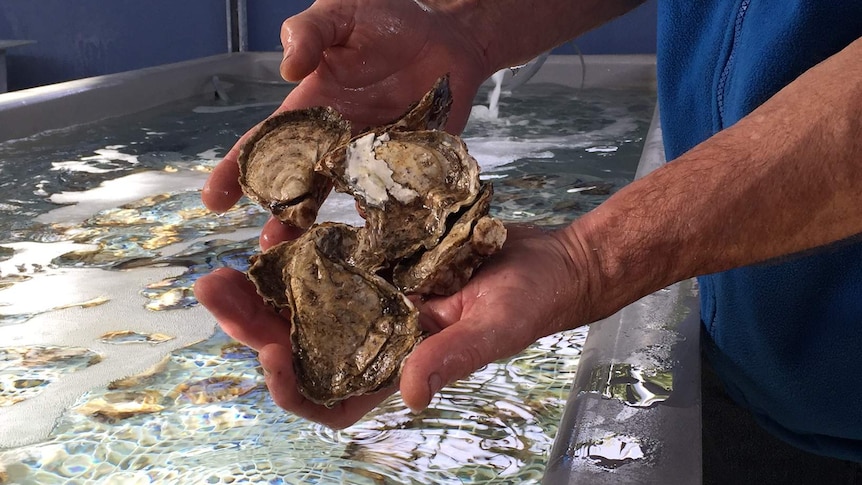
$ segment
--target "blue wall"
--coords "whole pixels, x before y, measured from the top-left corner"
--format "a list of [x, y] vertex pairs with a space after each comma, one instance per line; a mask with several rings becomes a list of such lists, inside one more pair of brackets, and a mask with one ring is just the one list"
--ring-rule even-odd
[[[599, 28], [585, 34], [574, 40], [578, 47], [584, 54], [632, 54], [655, 53], [656, 41], [657, 0], [650, 0], [633, 11]], [[249, 49], [257, 51], [280, 50], [280, 28], [283, 20], [311, 4], [310, 0], [297, 1], [271, 0], [249, 0], [248, 5], [249, 31]], [[554, 52], [561, 54], [571, 54], [575, 52], [571, 44], [566, 44]]]
[[280, 37], [280, 30], [282, 22], [287, 18], [303, 10], [312, 4], [313, 0], [248, 0], [247, 6], [249, 51], [266, 51], [281, 50]]
[[227, 50], [225, 3], [217, 0], [0, 0], [0, 39], [19, 39], [36, 40], [37, 44], [11, 49], [7, 52], [9, 89], [15, 89], [134, 69], [222, 53]]
[[[655, 54], [656, 47], [657, 0], [649, 0], [635, 10], [575, 39], [574, 42], [583, 54]], [[575, 52], [569, 43], [555, 50], [555, 54], [571, 54]]]
[[[10, 90], [135, 69], [227, 52], [225, 1], [219, 0], [0, 0], [0, 39], [28, 39], [38, 43], [8, 50], [9, 82]], [[633, 12], [574, 40], [584, 54], [636, 53], [655, 53], [656, 0], [650, 0]], [[279, 30], [283, 20], [309, 6], [312, 0], [248, 0], [248, 36], [250, 51], [280, 50]], [[557, 49], [556, 53], [574, 53], [570, 44]]]

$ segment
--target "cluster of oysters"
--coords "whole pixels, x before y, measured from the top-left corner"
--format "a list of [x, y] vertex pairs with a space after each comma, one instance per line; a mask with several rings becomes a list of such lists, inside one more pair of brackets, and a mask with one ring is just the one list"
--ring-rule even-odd
[[[351, 396], [373, 392], [393, 383], [399, 374], [401, 363], [423, 336], [417, 311], [407, 295], [450, 295], [462, 287], [483, 259], [501, 248], [507, 233], [501, 222], [488, 215], [492, 185], [480, 182], [478, 165], [460, 138], [442, 131], [452, 102], [447, 75], [439, 79], [428, 93], [399, 119], [351, 138], [351, 126], [334, 108], [320, 107], [284, 112], [269, 118], [243, 146], [239, 158], [241, 187], [246, 195], [271, 211], [279, 220], [307, 230], [299, 238], [279, 244], [252, 257], [248, 275], [265, 301], [279, 309], [290, 309], [292, 346], [299, 391], [312, 402], [330, 406]], [[318, 211], [332, 188], [353, 195], [366, 222], [363, 228], [332, 222], [315, 223]]]

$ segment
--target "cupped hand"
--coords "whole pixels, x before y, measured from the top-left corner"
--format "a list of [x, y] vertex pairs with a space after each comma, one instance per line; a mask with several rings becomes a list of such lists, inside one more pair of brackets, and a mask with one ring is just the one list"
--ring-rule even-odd
[[[453, 103], [446, 130], [458, 134], [466, 124], [473, 96], [484, 79], [491, 74], [479, 42], [471, 36], [471, 26], [460, 23], [457, 16], [439, 12], [413, 1], [387, 0], [370, 3], [360, 0], [318, 0], [309, 9], [284, 21], [281, 34], [285, 57], [280, 69], [285, 80], [300, 81], [275, 112], [321, 105], [331, 106], [352, 122], [354, 130], [387, 123], [401, 115], [430, 88], [438, 77], [449, 72]], [[242, 194], [238, 182], [237, 158], [241, 144], [249, 137], [251, 129], [235, 145], [215, 168], [203, 188], [202, 197], [204, 204], [213, 211], [222, 212], [233, 206]], [[277, 225], [271, 223], [261, 235], [277, 242], [279, 235]]]
[[252, 284], [243, 273], [229, 268], [221, 268], [197, 280], [194, 288], [195, 296], [215, 317], [224, 331], [233, 338], [258, 351], [258, 359], [264, 371], [264, 379], [274, 402], [281, 407], [299, 416], [325, 424], [333, 428], [343, 428], [350, 425], [378, 405], [385, 397], [394, 392], [395, 388], [377, 393], [355, 397], [338, 403], [330, 409], [309, 401], [298, 392], [296, 377], [293, 370], [289, 315], [282, 315], [263, 302]]
[[[488, 363], [517, 354], [540, 337], [592, 321], [587, 312], [586, 272], [579, 269], [558, 234], [531, 227], [510, 226], [507, 241], [502, 250], [487, 261], [462, 290], [448, 297], [433, 298], [418, 304], [422, 326], [431, 334], [419, 344], [404, 362], [399, 385], [404, 402], [416, 412], [428, 406], [432, 398], [444, 385], [467, 376]], [[221, 269], [201, 278], [194, 287], [197, 298], [217, 319], [226, 333], [258, 351], [266, 382], [275, 403], [288, 411], [335, 428], [342, 428], [353, 424], [395, 391], [394, 387], [376, 393], [349, 398], [330, 409], [313, 403], [299, 394], [293, 369], [289, 319], [265, 304], [242, 273], [229, 269]]]

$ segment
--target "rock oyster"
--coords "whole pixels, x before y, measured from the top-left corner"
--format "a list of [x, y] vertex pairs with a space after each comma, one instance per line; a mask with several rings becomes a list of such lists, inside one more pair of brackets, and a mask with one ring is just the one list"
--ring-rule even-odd
[[[348, 397], [373, 392], [396, 382], [402, 362], [422, 338], [418, 312], [406, 295], [450, 295], [462, 287], [482, 260], [501, 248], [507, 233], [501, 222], [488, 216], [492, 187], [479, 181], [479, 167], [460, 138], [438, 130], [444, 126], [451, 100], [447, 77], [443, 76], [423, 98], [397, 120], [349, 139], [350, 126], [331, 108], [316, 108], [283, 113], [266, 121], [240, 150], [240, 182], [244, 192], [285, 221], [308, 230], [296, 240], [286, 241], [252, 257], [248, 275], [265, 301], [279, 309], [290, 309], [292, 346], [299, 391], [309, 400], [329, 407]], [[367, 222], [362, 228], [328, 222], [313, 224], [317, 211], [331, 188], [353, 195]]]
[[345, 142], [350, 137], [350, 125], [336, 110], [326, 107], [316, 107], [303, 110], [287, 111], [274, 116], [265, 121], [242, 147], [238, 158], [240, 171], [239, 183], [246, 195], [268, 209], [280, 220], [302, 228], [309, 228], [316, 218], [320, 207], [331, 190], [332, 184], [326, 177], [314, 171], [314, 163], [327, 152]]
[[400, 261], [394, 268], [393, 281], [398, 288], [407, 293], [449, 295], [463, 287], [472, 275], [473, 270], [488, 256], [499, 250], [506, 238], [506, 230], [500, 221], [487, 215], [493, 190], [491, 184], [484, 184], [474, 204], [461, 214], [438, 244], [426, 251], [417, 253], [413, 257]]
[[339, 147], [320, 161], [317, 169], [333, 178], [336, 189], [353, 195], [367, 218], [360, 250], [362, 260], [371, 262], [382, 258], [382, 262], [396, 261], [414, 254], [421, 249], [432, 249], [446, 232], [448, 217], [474, 202], [479, 191], [478, 164], [468, 153], [466, 146], [459, 138], [442, 131], [427, 131], [368, 133], [353, 139], [345, 146]]

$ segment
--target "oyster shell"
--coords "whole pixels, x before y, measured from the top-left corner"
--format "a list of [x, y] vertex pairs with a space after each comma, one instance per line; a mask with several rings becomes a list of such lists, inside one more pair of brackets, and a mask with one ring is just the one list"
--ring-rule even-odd
[[[325, 223], [314, 226], [295, 241], [271, 248], [268, 252], [278, 253], [278, 257], [289, 260], [281, 278], [291, 311], [291, 333], [295, 370], [300, 391], [310, 400], [328, 406], [348, 397], [378, 390], [396, 379], [401, 363], [422, 336], [417, 311], [411, 302], [391, 284], [379, 276], [351, 265], [344, 260], [355, 241], [356, 228], [344, 224]], [[275, 277], [273, 272], [254, 271], [252, 279], [269, 300], [279, 301], [270, 292], [281, 285], [261, 280]], [[255, 262], [265, 266], [266, 258], [260, 258]]]
[[[344, 224], [324, 223], [315, 226], [297, 239], [282, 242], [273, 246], [266, 251], [251, 256], [250, 260], [251, 264], [247, 272], [249, 279], [255, 284], [258, 294], [262, 296], [266, 302], [279, 309], [290, 307], [289, 294], [289, 283], [292, 267], [295, 263], [297, 251], [302, 250], [302, 245], [315, 244], [320, 244], [321, 249], [328, 258], [342, 261], [349, 260], [355, 250], [357, 243], [356, 228]], [[338, 230], [328, 230], [336, 226]]]
[[298, 240], [291, 240], [282, 242], [271, 247], [265, 252], [252, 255], [250, 259], [250, 264], [247, 275], [254, 284], [258, 294], [262, 296], [265, 301], [279, 310], [289, 307], [289, 302], [287, 294], [287, 285], [284, 274], [285, 269], [289, 267], [294, 253], [294, 246]]
[[269, 210], [280, 220], [301, 228], [309, 228], [315, 221], [318, 211], [333, 186], [328, 178], [314, 171], [314, 167], [319, 158], [334, 148], [346, 142], [350, 135], [350, 124], [335, 110], [328, 107], [315, 107], [307, 109], [283, 112], [266, 120], [248, 141], [242, 145], [238, 160], [240, 172], [239, 182], [245, 194]]
[[362, 238], [359, 259], [364, 262], [393, 261], [410, 256], [421, 248], [430, 249], [438, 243], [446, 230], [447, 217], [473, 202], [479, 190], [478, 165], [460, 138], [442, 131], [427, 130], [408, 132], [370, 132], [354, 138], [345, 146], [337, 148], [318, 163], [318, 170], [332, 177], [337, 190], [353, 195], [366, 217], [365, 231]]
[[[252, 257], [248, 275], [262, 297], [277, 309], [290, 309], [294, 365], [300, 392], [311, 401], [328, 406], [348, 397], [376, 391], [396, 381], [402, 361], [422, 338], [418, 312], [405, 294], [448, 295], [463, 287], [483, 259], [501, 248], [507, 233], [501, 222], [488, 216], [493, 187], [479, 182], [479, 166], [459, 137], [437, 130], [445, 124], [451, 100], [447, 77], [442, 77], [422, 99], [397, 120], [351, 139], [344, 135], [343, 125], [328, 111], [285, 113], [282, 120], [267, 125], [243, 148], [241, 185], [250, 197], [284, 215], [282, 219], [309, 230], [295, 240], [284, 242]], [[362, 228], [328, 222], [313, 224], [320, 205], [332, 187], [353, 195], [367, 222]], [[294, 155], [287, 157], [278, 153], [283, 150]]]
[[442, 130], [446, 123], [452, 102], [452, 98], [449, 83], [449, 75], [447, 74], [438, 79], [429, 91], [417, 102], [408, 109], [406, 113], [385, 127], [384, 131], [407, 131], [430, 130]]
[[473, 272], [486, 257], [498, 251], [502, 246], [506, 237], [506, 230], [500, 221], [487, 215], [493, 190], [491, 184], [484, 184], [479, 196], [474, 204], [460, 216], [438, 245], [410, 260], [400, 262], [394, 269], [393, 283], [406, 293], [448, 295], [455, 292], [466, 284]]

